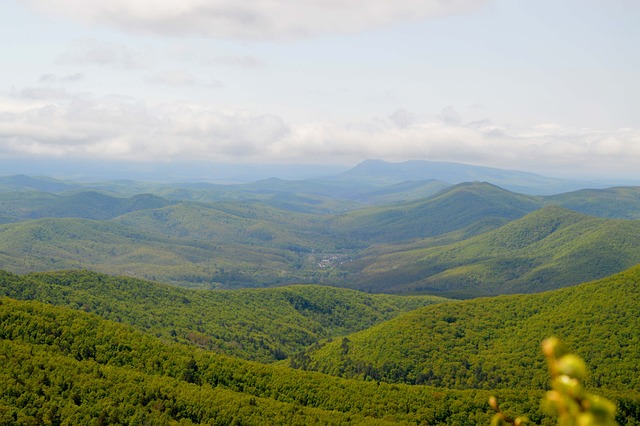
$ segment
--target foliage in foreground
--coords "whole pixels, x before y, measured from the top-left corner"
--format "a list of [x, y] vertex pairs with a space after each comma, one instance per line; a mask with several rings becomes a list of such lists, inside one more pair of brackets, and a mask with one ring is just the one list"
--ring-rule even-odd
[[[554, 421], [540, 410], [539, 402], [544, 391], [522, 388], [489, 390], [454, 390], [429, 387], [348, 380], [311, 372], [292, 370], [283, 366], [258, 364], [175, 343], [166, 343], [121, 324], [109, 322], [91, 314], [34, 302], [0, 298], [0, 357], [3, 367], [0, 373], [3, 386], [0, 392], [0, 423], [19, 424], [129, 424], [143, 422], [158, 424], [273, 424], [385, 424], [466, 425], [487, 424], [491, 418], [486, 401], [492, 392], [503, 401], [505, 410], [524, 414], [537, 423], [550, 426]], [[630, 390], [623, 393], [603, 392], [619, 403], [621, 423], [632, 424], [640, 417], [640, 394]]]
[[[28, 302], [2, 298], [0, 302], [0, 355], [3, 367], [1, 372], [3, 387], [0, 393], [0, 423], [39, 423], [39, 419], [57, 419], [62, 423], [105, 424], [111, 422], [128, 424], [137, 418], [167, 424], [173, 421], [221, 424], [271, 424], [269, 415], [286, 424], [350, 424], [379, 422], [472, 425], [489, 422], [486, 401], [489, 395], [487, 391], [453, 391], [423, 387], [346, 380], [309, 372], [296, 371], [281, 366], [260, 364], [227, 357], [180, 344], [169, 344], [135, 331], [130, 327], [106, 321], [94, 315], [32, 301]], [[541, 392], [520, 394], [514, 391], [501, 391], [500, 396], [512, 402], [515, 409], [540, 415], [536, 402]], [[298, 418], [287, 413], [300, 413]]]
[[[585, 362], [579, 357], [568, 352], [560, 340], [554, 337], [543, 340], [542, 347], [547, 360], [551, 377], [552, 390], [548, 391], [542, 401], [542, 407], [550, 415], [557, 418], [558, 426], [618, 426], [615, 419], [616, 411], [616, 405], [605, 398], [587, 392], [583, 386], [582, 381], [587, 377], [587, 368]], [[526, 417], [519, 416], [513, 419], [504, 414], [500, 409], [496, 397], [490, 397], [489, 404], [496, 412], [492, 419], [491, 426], [520, 426], [530, 423]]]

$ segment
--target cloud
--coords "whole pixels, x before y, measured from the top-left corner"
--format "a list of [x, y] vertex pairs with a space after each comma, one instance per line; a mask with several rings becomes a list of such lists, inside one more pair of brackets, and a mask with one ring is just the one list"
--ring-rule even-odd
[[146, 78], [150, 83], [155, 84], [179, 87], [182, 86], [198, 86], [212, 88], [216, 89], [224, 87], [223, 83], [217, 80], [212, 80], [209, 82], [202, 81], [193, 76], [190, 72], [182, 70], [165, 70], [163, 71], [159, 71]]
[[148, 68], [152, 60], [149, 51], [143, 52], [133, 52], [121, 43], [100, 41], [93, 39], [74, 40], [65, 52], [58, 56], [56, 63], [60, 65], [90, 65], [109, 66], [126, 69], [141, 69]]
[[379, 158], [391, 161], [422, 159], [467, 163], [502, 168], [527, 170], [556, 175], [582, 175], [635, 176], [640, 166], [640, 130], [630, 128], [607, 131], [584, 128], [570, 128], [554, 124], [543, 124], [528, 128], [514, 128], [493, 124], [490, 120], [471, 123], [452, 122], [445, 114], [422, 116], [403, 110], [391, 114], [389, 118], [373, 118], [367, 121], [350, 123], [312, 122], [289, 123], [277, 115], [219, 108], [210, 105], [193, 103], [165, 103], [151, 104], [128, 98], [94, 98], [77, 95], [61, 99], [12, 98], [0, 99], [0, 157], [38, 155], [77, 158], [97, 158], [139, 161], [208, 160], [215, 161], [353, 163], [369, 158]]
[[353, 0], [347, 1], [325, 0], [260, 0], [248, 1], [226, 0], [136, 0], [22, 0], [34, 8], [70, 18], [85, 24], [107, 25], [138, 33], [152, 33], [173, 36], [181, 36], [190, 34], [220, 38], [237, 39], [293, 39], [333, 33], [353, 33], [403, 22], [473, 12], [490, 0]]
[[84, 80], [85, 75], [81, 72], [78, 73], [61, 76], [51, 73], [44, 74], [40, 77], [39, 81], [45, 83], [57, 83], [76, 82]]
[[266, 66], [267, 62], [263, 59], [255, 56], [249, 55], [227, 55], [215, 59], [211, 62], [228, 66], [243, 68], [261, 68]]

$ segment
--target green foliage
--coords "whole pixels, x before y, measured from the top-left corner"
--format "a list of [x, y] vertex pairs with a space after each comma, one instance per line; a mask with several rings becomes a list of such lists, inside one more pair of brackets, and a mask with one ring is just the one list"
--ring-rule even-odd
[[348, 351], [338, 340], [306, 353], [303, 368], [346, 377], [462, 389], [472, 388], [491, 389], [505, 388], [518, 389], [543, 389], [547, 383], [546, 362], [537, 349], [537, 343], [551, 334], [564, 339], [594, 370], [585, 382], [586, 386], [624, 392], [640, 388], [640, 317], [636, 314], [640, 301], [640, 265], [622, 273], [599, 281], [539, 294], [504, 296], [438, 304], [413, 311], [371, 328], [348, 336]]
[[0, 193], [0, 210], [12, 215], [18, 220], [45, 218], [60, 218], [71, 217], [100, 220], [111, 219], [130, 212], [148, 209], [155, 209], [165, 207], [173, 203], [157, 196], [149, 194], [138, 194], [128, 198], [110, 196], [99, 192], [91, 191], [80, 192], [63, 195], [31, 191], [29, 192], [14, 192]]
[[595, 216], [610, 218], [635, 219], [640, 219], [640, 187], [614, 187], [616, 188], [598, 189], [585, 189], [577, 191], [545, 197], [545, 203], [559, 205], [565, 208], [578, 212]]
[[[0, 371], [3, 386], [0, 392], [0, 418], [2, 423], [117, 424], [141, 422], [164, 424], [175, 422], [221, 424], [431, 424], [472, 425], [487, 422], [490, 417], [485, 408], [488, 391], [453, 391], [412, 386], [352, 381], [270, 365], [264, 365], [227, 357], [178, 344], [164, 343], [150, 336], [86, 313], [31, 301], [23, 302], [0, 297], [0, 355], [3, 367]], [[499, 391], [500, 397], [514, 402], [513, 409], [538, 412], [533, 403], [541, 393], [521, 394], [510, 391]]]
[[[568, 353], [566, 348], [558, 338], [550, 337], [542, 342], [543, 351], [546, 357], [551, 375], [552, 390], [548, 391], [542, 401], [543, 409], [551, 416], [557, 418], [557, 426], [615, 426], [619, 424], [615, 421], [616, 410], [615, 404], [603, 397], [586, 392], [581, 382], [587, 377], [587, 367], [583, 360], [578, 356]], [[492, 419], [491, 426], [505, 426], [509, 425], [518, 426], [529, 423], [527, 418], [520, 416], [512, 419], [500, 410], [496, 397], [489, 398], [489, 404], [496, 412]]]
[[[43, 219], [0, 225], [0, 267], [17, 273], [58, 269], [85, 268], [190, 286], [210, 288], [255, 287], [298, 282], [320, 282], [333, 271], [318, 269], [316, 258], [325, 252], [340, 253], [338, 246], [345, 246], [343, 239], [322, 234], [323, 226], [316, 218], [305, 215], [295, 215], [266, 206], [233, 204], [214, 207], [198, 204], [181, 204], [158, 209], [142, 210], [108, 221], [98, 221], [76, 218]], [[309, 238], [310, 232], [318, 235], [312, 242]]]
[[[513, 193], [486, 183], [464, 183], [433, 193], [447, 185], [437, 181], [354, 180], [346, 176], [330, 180], [289, 181], [273, 179], [242, 185], [183, 184], [169, 185], [135, 182], [108, 182], [89, 185], [17, 176], [0, 180], [0, 268], [17, 273], [82, 268], [200, 288], [262, 287], [297, 282], [330, 284], [378, 292], [422, 292], [454, 297], [468, 297], [514, 292], [540, 291], [602, 277], [637, 263], [636, 226], [624, 221], [593, 222], [594, 218], [584, 218], [570, 230], [562, 224], [543, 240], [532, 242], [546, 226], [568, 217], [552, 206], [522, 218], [545, 204], [563, 205], [600, 216], [634, 218], [640, 214], [639, 188], [615, 188], [597, 191], [581, 191], [550, 197], [536, 197]], [[385, 201], [394, 203], [384, 206], [360, 208]], [[326, 259], [342, 260], [326, 267]], [[535, 219], [541, 223], [522, 224]], [[2, 192], [2, 180], [8, 190]]]
[[489, 184], [476, 182], [457, 185], [446, 189], [429, 198], [406, 203], [354, 211], [338, 217], [331, 222], [333, 227], [355, 238], [384, 243], [438, 236], [450, 232], [471, 226], [477, 223], [499, 220], [500, 223], [518, 218], [540, 207], [540, 202], [534, 198], [510, 192]]
[[[542, 389], [523, 382], [492, 390], [464, 389], [459, 390], [373, 381], [348, 380], [307, 371], [293, 370], [280, 365], [265, 365], [229, 357], [142, 333], [131, 326], [108, 321], [89, 313], [35, 302], [0, 298], [0, 376], [3, 386], [0, 390], [0, 423], [23, 423], [128, 424], [138, 422], [169, 424], [174, 422], [220, 424], [432, 424], [468, 425], [487, 424], [492, 416], [487, 412], [486, 401], [492, 393], [505, 402], [504, 411], [522, 413], [537, 423], [550, 426], [554, 420], [542, 412], [538, 402], [544, 395]], [[619, 392], [599, 388], [599, 393], [618, 402], [619, 422], [632, 425], [640, 419], [640, 394], [635, 390], [637, 373], [620, 376], [619, 370], [606, 362], [613, 356], [604, 352], [596, 373], [604, 385], [619, 384]], [[508, 364], [496, 372], [508, 378], [510, 369], [516, 368], [519, 375], [532, 368], [519, 351], [515, 367]], [[341, 353], [351, 355], [358, 349], [358, 334], [338, 340]], [[621, 323], [619, 334], [637, 333], [637, 328], [627, 329], [619, 318], [612, 318], [612, 323]], [[638, 363], [623, 351], [620, 356], [631, 361], [625, 368], [634, 373]], [[603, 349], [593, 335], [590, 341], [594, 354], [601, 354]], [[469, 311], [469, 301], [440, 304], [444, 306], [460, 306]], [[588, 326], [570, 322], [567, 326], [573, 333]], [[455, 324], [458, 319], [447, 315], [443, 320], [446, 324]], [[9, 281], [19, 284], [20, 277], [6, 274]], [[520, 337], [517, 343], [527, 347], [527, 337]], [[636, 271], [625, 278], [630, 281], [638, 278]], [[563, 296], [562, 301], [571, 307], [571, 298]], [[583, 299], [595, 288], [584, 288]], [[594, 302], [602, 298], [602, 293], [595, 291]], [[411, 339], [424, 339], [419, 333], [413, 333]], [[487, 332], [491, 333], [496, 324], [491, 322]], [[513, 298], [497, 298], [515, 304]], [[625, 306], [620, 306], [621, 315], [626, 316]], [[608, 340], [605, 347], [617, 350]], [[589, 305], [597, 313], [598, 303]], [[451, 347], [462, 342], [453, 339]], [[602, 288], [603, 292], [611, 292], [612, 288]], [[496, 309], [509, 309], [504, 304]], [[487, 354], [486, 362], [495, 355]]]
[[35, 300], [95, 313], [107, 319], [132, 325], [152, 335], [165, 339], [194, 345], [247, 359], [269, 362], [280, 360], [324, 339], [331, 338], [361, 330], [410, 310], [443, 300], [433, 296], [407, 297], [387, 295], [372, 295], [345, 289], [306, 285], [261, 289], [226, 291], [198, 291], [123, 277], [114, 277], [87, 271], [54, 272], [19, 276], [0, 271], [0, 294], [22, 300]]
[[553, 206], [548, 206], [494, 230], [465, 240], [448, 244], [436, 244], [428, 240], [426, 248], [409, 247], [406, 251], [396, 246], [390, 254], [373, 253], [348, 265], [350, 272], [346, 277], [353, 280], [350, 287], [390, 292], [409, 291], [421, 291], [453, 297], [470, 297], [495, 294], [539, 292], [608, 276], [640, 263], [640, 221], [594, 218]]
[[556, 337], [546, 339], [543, 343], [544, 352], [548, 362], [551, 374], [552, 390], [547, 393], [543, 402], [543, 406], [548, 413], [558, 418], [558, 426], [614, 426], [618, 424], [615, 420], [616, 408], [615, 404], [602, 397], [586, 392], [582, 384], [587, 375], [587, 367], [582, 359], [572, 354], [566, 353], [565, 349]]

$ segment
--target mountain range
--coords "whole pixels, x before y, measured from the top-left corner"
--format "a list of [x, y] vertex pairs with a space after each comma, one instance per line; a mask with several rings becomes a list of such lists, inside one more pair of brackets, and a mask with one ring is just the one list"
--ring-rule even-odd
[[640, 187], [590, 185], [517, 172], [443, 163], [367, 161], [349, 170], [295, 180], [274, 177], [242, 183], [58, 179], [20, 175], [0, 177], [0, 424], [405, 424], [462, 425], [489, 424], [493, 416], [488, 397], [495, 395], [505, 416], [526, 415], [534, 424], [555, 424], [554, 414], [539, 403], [550, 386], [548, 366], [539, 343], [551, 335], [561, 339], [573, 355], [585, 360], [585, 389], [614, 402], [619, 424], [640, 425], [640, 325], [637, 313], [640, 297]]

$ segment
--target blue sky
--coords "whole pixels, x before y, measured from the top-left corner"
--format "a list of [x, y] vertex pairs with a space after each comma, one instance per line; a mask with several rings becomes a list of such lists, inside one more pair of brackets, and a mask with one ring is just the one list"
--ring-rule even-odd
[[348, 2], [329, 0], [242, 0], [135, 0], [2, 0], [0, 23], [0, 159], [102, 159], [137, 162], [188, 161], [353, 164], [371, 157], [394, 161], [414, 159], [440, 160], [538, 172], [556, 176], [637, 178], [640, 167], [640, 24], [640, 2], [633, 0], [493, 0], [352, 0]]

